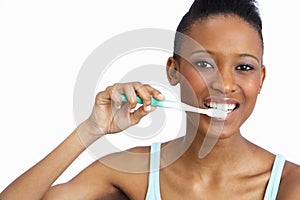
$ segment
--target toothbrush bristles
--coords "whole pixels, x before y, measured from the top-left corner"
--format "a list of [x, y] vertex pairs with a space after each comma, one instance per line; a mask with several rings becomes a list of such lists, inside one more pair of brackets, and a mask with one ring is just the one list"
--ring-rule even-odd
[[211, 111], [210, 115], [211, 117], [225, 119], [227, 115], [227, 112], [223, 110], [217, 109], [208, 109]]

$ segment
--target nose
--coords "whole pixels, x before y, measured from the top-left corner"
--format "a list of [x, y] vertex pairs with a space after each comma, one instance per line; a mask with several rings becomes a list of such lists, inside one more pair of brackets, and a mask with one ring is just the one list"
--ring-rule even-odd
[[232, 70], [230, 69], [221, 69], [223, 70], [219, 70], [215, 77], [213, 79], [211, 83], [211, 89], [220, 93], [224, 95], [228, 95], [228, 94], [236, 92], [238, 89], [238, 84], [237, 84]]

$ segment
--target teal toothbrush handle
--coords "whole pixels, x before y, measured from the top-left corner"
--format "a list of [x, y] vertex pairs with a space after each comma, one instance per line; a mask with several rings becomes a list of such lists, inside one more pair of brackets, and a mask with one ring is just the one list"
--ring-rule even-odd
[[[227, 114], [225, 111], [216, 109], [203, 109], [196, 107], [183, 103], [177, 101], [167, 100], [158, 100], [152, 97], [152, 101], [151, 105], [153, 106], [167, 108], [172, 108], [177, 110], [190, 112], [199, 113], [205, 114], [211, 117], [220, 118], [224, 118], [228, 115]], [[128, 102], [128, 101], [127, 97], [123, 94], [121, 94], [122, 101], [124, 102]], [[137, 95], [137, 102], [140, 104], [144, 103], [143, 102], [141, 98]]]
[[[151, 105], [153, 106], [160, 107], [164, 107], [164, 102], [172, 102], [174, 101], [166, 100], [158, 100], [152, 97], [152, 101]], [[126, 96], [124, 95], [126, 94], [120, 94], [121, 97], [123, 102], [128, 102], [128, 100]], [[141, 98], [137, 95], [137, 101], [139, 104], [143, 104], [143, 102]]]

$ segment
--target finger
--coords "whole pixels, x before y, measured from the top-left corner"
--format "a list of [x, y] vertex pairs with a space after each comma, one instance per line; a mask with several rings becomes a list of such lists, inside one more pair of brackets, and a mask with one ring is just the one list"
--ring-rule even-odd
[[134, 85], [142, 85], [139, 83], [129, 83], [124, 85], [124, 92], [128, 100], [129, 106], [130, 109], [134, 109], [137, 105], [138, 101], [137, 100], [137, 95], [135, 89], [136, 86]]
[[164, 100], [165, 98], [163, 94], [158, 90], [147, 84], [145, 84], [142, 89], [147, 92], [145, 92], [145, 93], [154, 98], [158, 100]]
[[138, 91], [137, 91], [139, 95], [143, 99], [144, 103], [144, 107], [145, 111], [147, 111], [151, 110], [152, 97], [158, 100], [164, 100], [165, 98], [160, 91], [147, 84], [146, 84], [142, 87], [138, 88]]
[[104, 91], [102, 91], [98, 93], [97, 94], [95, 98], [95, 104], [98, 105], [103, 105], [109, 103], [110, 103], [111, 100], [109, 92], [106, 90]]
[[130, 114], [130, 118], [132, 123], [132, 125], [136, 124], [145, 116], [156, 109], [155, 107], [150, 107], [152, 108], [148, 111], [145, 110], [143, 106], [140, 107], [136, 110]]
[[112, 106], [114, 109], [120, 109], [122, 104], [122, 99], [119, 94], [118, 90], [120, 89], [118, 89], [120, 86], [120, 84], [116, 83], [118, 84], [115, 84], [109, 88], [109, 92]]
[[149, 85], [147, 85], [145, 86], [149, 93], [150, 93], [152, 97], [158, 100], [164, 100], [165, 98], [163, 94], [158, 90]]
[[143, 85], [139, 87], [136, 86], [135, 89], [137, 93], [143, 101], [143, 106], [145, 110], [146, 112], [147, 110], [147, 112], [151, 110], [151, 108], [152, 96], [150, 92], [149, 94], [149, 90], [145, 87], [147, 87], [147, 85]]
[[125, 103], [123, 103], [120, 109], [113, 114], [114, 123], [119, 129], [123, 131], [124, 130], [128, 128], [132, 124], [130, 115], [131, 115], [129, 107], [129, 103], [127, 102]]
[[119, 108], [125, 102], [122, 102], [122, 99], [120, 95], [121, 93], [125, 95], [128, 101], [129, 109], [129, 110], [135, 108], [138, 102], [137, 99], [134, 85], [142, 85], [141, 83], [137, 82], [131, 82], [129, 83], [118, 83], [114, 85], [114, 88], [112, 93], [112, 97], [114, 101], [118, 104]]

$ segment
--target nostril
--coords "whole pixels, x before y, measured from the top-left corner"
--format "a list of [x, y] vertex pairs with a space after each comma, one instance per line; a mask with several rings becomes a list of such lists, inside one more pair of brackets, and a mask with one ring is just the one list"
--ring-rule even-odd
[[224, 83], [224, 93], [226, 94], [236, 92], [238, 89], [237, 83], [236, 85], [233, 81], [229, 82], [228, 81], [225, 85]]
[[222, 94], [227, 94], [235, 92], [238, 90], [238, 86], [234, 81], [233, 79], [228, 79], [224, 80], [224, 78], [222, 82], [222, 80], [216, 80], [211, 83], [211, 89], [215, 90], [216, 91], [217, 91]]

